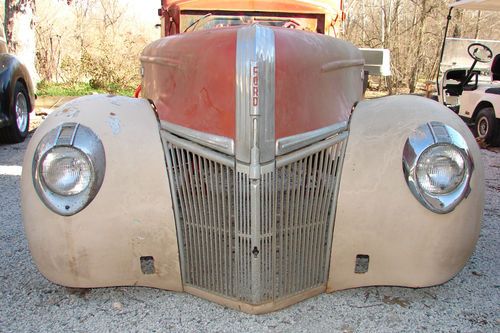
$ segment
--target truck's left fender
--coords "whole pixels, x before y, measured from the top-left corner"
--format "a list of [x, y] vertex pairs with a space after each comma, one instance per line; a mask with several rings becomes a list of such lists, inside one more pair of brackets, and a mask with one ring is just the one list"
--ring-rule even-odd
[[[22, 180], [22, 207], [25, 231], [33, 258], [41, 273], [50, 280], [64, 286], [84, 288], [126, 285], [138, 285], [180, 291], [182, 287], [176, 232], [167, 172], [157, 118], [148, 100], [98, 95], [77, 99], [55, 110], [37, 130], [30, 142], [24, 160]], [[101, 141], [105, 154], [105, 173], [102, 185], [94, 199], [81, 211], [71, 216], [63, 216], [48, 208], [35, 190], [34, 167], [35, 150], [46, 134], [66, 123], [76, 123], [91, 129]], [[148, 264], [146, 271], [140, 264]]]

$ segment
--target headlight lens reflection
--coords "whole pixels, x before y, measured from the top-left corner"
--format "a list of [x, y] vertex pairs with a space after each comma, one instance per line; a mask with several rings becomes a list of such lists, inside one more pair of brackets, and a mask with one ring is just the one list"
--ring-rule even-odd
[[418, 161], [416, 173], [419, 186], [427, 193], [441, 195], [449, 193], [455, 190], [463, 182], [466, 172], [465, 161], [462, 155], [454, 146], [448, 145], [437, 145], [429, 148], [421, 155]]
[[92, 181], [93, 177], [92, 165], [86, 155], [79, 150], [71, 147], [56, 147], [51, 150], [45, 155], [41, 164], [41, 175], [45, 184], [50, 190], [59, 195], [68, 196], [79, 194], [89, 187]]

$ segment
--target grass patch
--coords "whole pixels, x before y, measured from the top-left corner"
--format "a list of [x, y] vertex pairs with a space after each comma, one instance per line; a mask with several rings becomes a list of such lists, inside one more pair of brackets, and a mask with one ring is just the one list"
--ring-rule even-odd
[[97, 89], [93, 88], [87, 83], [77, 83], [73, 84], [65, 83], [54, 83], [40, 82], [37, 87], [37, 96], [83, 96], [93, 94], [95, 93], [100, 94], [113, 94], [127, 96], [133, 96], [136, 87], [120, 87], [116, 86], [108, 87], [105, 89]]

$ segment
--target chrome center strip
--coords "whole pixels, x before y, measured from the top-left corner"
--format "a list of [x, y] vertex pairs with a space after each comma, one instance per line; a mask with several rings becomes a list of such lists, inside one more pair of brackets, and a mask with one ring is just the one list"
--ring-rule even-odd
[[255, 163], [265, 163], [273, 160], [275, 151], [275, 46], [274, 33], [272, 29], [255, 24], [238, 30], [237, 40], [236, 69], [236, 147], [235, 151], [237, 160], [250, 165], [253, 156]]
[[347, 122], [341, 122], [332, 125], [315, 130], [279, 139], [276, 143], [276, 156], [284, 155], [317, 142], [329, 137], [340, 133], [347, 130], [348, 124]]
[[[240, 291], [239, 298], [247, 298], [254, 304], [258, 304], [268, 292], [262, 280], [263, 267], [273, 262], [273, 253], [276, 253], [276, 243], [267, 238], [264, 233], [267, 227], [272, 228], [273, 221], [266, 220], [264, 211], [271, 210], [261, 196], [262, 192], [269, 188], [273, 173], [267, 173], [262, 164], [270, 164], [274, 170], [275, 146], [275, 37], [272, 29], [255, 24], [238, 30], [237, 37], [236, 62], [236, 145], [235, 153], [237, 170], [245, 169], [249, 171], [237, 172], [235, 188], [236, 207], [239, 207], [235, 229], [238, 239], [235, 245], [235, 253], [242, 258], [242, 264], [236, 270], [236, 274], [239, 278], [237, 289]], [[264, 245], [268, 241], [267, 252]], [[248, 291], [252, 291], [249, 295], [245, 296]]]
[[229, 138], [198, 131], [162, 120], [161, 122], [161, 129], [197, 143], [228, 155], [234, 156], [234, 141]]

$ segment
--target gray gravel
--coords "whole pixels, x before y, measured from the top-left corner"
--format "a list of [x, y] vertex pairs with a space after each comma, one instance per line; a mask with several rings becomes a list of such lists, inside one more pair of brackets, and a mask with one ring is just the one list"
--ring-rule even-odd
[[[229, 332], [247, 331], [258, 332], [332, 332], [500, 332], [500, 259], [499, 255], [500, 225], [500, 149], [482, 151], [486, 169], [487, 201], [481, 234], [475, 253], [463, 271], [451, 281], [441, 286], [421, 289], [386, 287], [364, 288], [322, 295], [275, 313], [259, 316], [247, 315], [186, 294], [175, 293], [147, 288], [129, 287], [94, 289], [90, 290], [70, 289], [53, 284], [42, 277], [33, 264], [23, 232], [20, 204], [20, 176], [0, 175], [0, 332], [80, 332], [137, 331], [144, 332], [177, 331], [195, 332], [204, 331]], [[17, 145], [0, 145], [0, 166], [20, 166], [26, 146], [24, 142]]]

